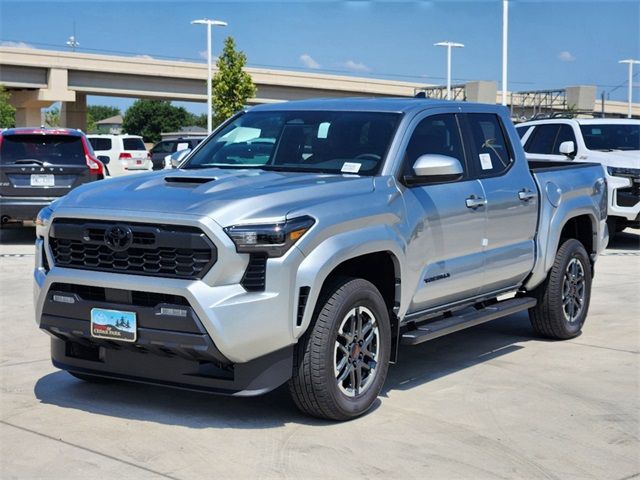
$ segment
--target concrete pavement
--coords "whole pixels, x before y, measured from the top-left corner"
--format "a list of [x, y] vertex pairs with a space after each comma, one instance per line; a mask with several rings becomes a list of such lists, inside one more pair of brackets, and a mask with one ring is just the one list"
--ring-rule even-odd
[[50, 366], [47, 337], [35, 326], [31, 295], [32, 229], [0, 231], [0, 382], [0, 475], [1, 479], [195, 478], [389, 478], [478, 479], [490, 478], [565, 479], [629, 479], [640, 474], [640, 324], [640, 237], [637, 230], [618, 236], [596, 265], [591, 310], [582, 336], [567, 342], [552, 342], [533, 337], [526, 315], [517, 315], [420, 345], [401, 349], [399, 365], [391, 367], [385, 390], [375, 409], [361, 419], [341, 424], [309, 419], [297, 411], [284, 388], [258, 398], [231, 398], [124, 383], [105, 385], [86, 384]]

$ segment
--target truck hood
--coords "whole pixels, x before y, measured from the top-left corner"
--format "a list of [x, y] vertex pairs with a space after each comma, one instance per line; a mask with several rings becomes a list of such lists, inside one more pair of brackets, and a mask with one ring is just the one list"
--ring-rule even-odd
[[608, 152], [592, 151], [587, 155], [585, 161], [602, 163], [600, 164], [607, 166], [625, 168], [640, 168], [640, 151], [636, 150], [632, 151], [616, 151]]
[[373, 178], [345, 175], [264, 171], [256, 169], [233, 170], [212, 168], [200, 170], [166, 170], [156, 173], [144, 173], [94, 182], [73, 190], [59, 202], [59, 206], [66, 208], [83, 208], [132, 211], [141, 213], [152, 212], [182, 213], [209, 217], [221, 225], [226, 226], [243, 222], [283, 218], [289, 211], [338, 198], [352, 197], [373, 192]]

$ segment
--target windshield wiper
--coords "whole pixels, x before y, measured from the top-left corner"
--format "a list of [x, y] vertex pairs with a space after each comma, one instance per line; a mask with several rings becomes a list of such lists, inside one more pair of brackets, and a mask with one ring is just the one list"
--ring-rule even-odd
[[26, 164], [35, 164], [41, 166], [51, 166], [51, 164], [47, 162], [35, 159], [18, 159], [20, 160], [16, 160], [12, 163], [15, 165]]

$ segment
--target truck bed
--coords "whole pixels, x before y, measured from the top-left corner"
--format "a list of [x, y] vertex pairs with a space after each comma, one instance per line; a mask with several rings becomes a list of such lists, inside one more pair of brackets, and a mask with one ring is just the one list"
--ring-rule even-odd
[[548, 172], [560, 170], [572, 169], [585, 168], [600, 164], [596, 163], [586, 162], [558, 161], [541, 160], [528, 160], [529, 168], [532, 173], [544, 172]]
[[602, 225], [598, 228], [604, 228], [607, 200], [605, 175], [602, 165], [596, 163], [561, 161], [529, 160], [529, 168], [535, 180], [540, 195], [538, 228], [536, 234], [536, 259], [532, 273], [525, 287], [530, 289], [540, 284], [544, 279], [555, 257], [556, 249], [559, 244], [559, 236], [567, 219], [578, 213], [593, 215]]

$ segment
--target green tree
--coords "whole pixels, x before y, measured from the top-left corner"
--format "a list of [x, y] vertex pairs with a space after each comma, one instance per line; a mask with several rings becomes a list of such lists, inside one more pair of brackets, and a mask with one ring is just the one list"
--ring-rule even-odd
[[151, 100], [140, 99], [136, 101], [125, 113], [123, 121], [123, 131], [129, 134], [142, 135], [145, 142], [156, 142], [160, 140], [160, 133], [178, 130], [189, 123], [190, 115], [183, 107], [178, 107], [171, 105], [169, 101]]
[[205, 128], [207, 127], [207, 117], [206, 113], [197, 115], [195, 114], [190, 113], [189, 125]]
[[15, 109], [9, 102], [10, 94], [1, 83], [0, 86], [0, 128], [7, 128], [15, 126]]
[[232, 37], [226, 37], [223, 51], [216, 63], [218, 70], [212, 79], [212, 106], [214, 114], [214, 123], [219, 124], [244, 107], [249, 99], [255, 96], [256, 88], [249, 74], [243, 70], [246, 63], [246, 55], [241, 51], [237, 51]]
[[44, 111], [44, 121], [46, 126], [51, 127], [60, 127], [60, 109], [56, 106]]
[[87, 108], [87, 132], [94, 132], [96, 129], [96, 122], [111, 117], [118, 115], [121, 113], [119, 108], [111, 106], [101, 105], [88, 105]]

